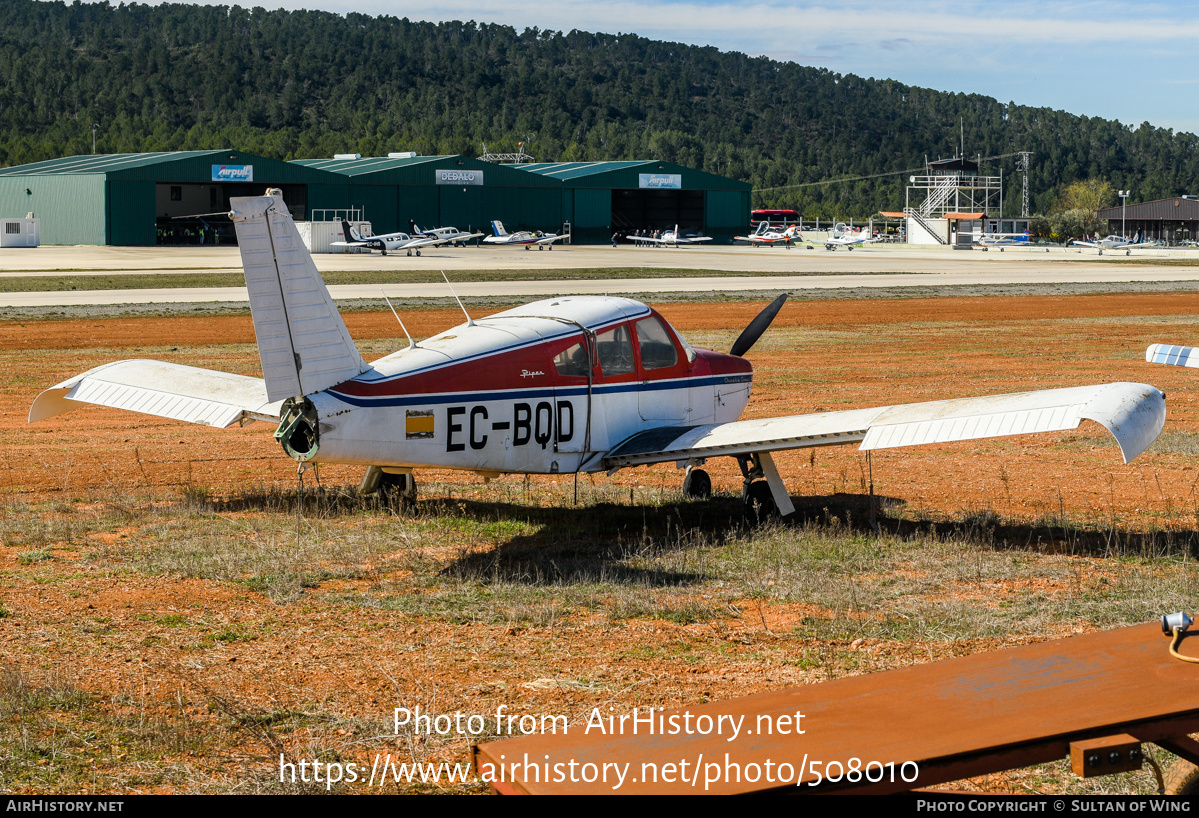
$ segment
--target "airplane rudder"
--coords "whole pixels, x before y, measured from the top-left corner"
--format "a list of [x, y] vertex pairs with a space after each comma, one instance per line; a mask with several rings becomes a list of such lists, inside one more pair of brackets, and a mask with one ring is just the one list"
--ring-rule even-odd
[[235, 225], [258, 346], [269, 399], [311, 394], [360, 374], [367, 368], [357, 349], [278, 189], [269, 189], [266, 196], [231, 198], [232, 218]]

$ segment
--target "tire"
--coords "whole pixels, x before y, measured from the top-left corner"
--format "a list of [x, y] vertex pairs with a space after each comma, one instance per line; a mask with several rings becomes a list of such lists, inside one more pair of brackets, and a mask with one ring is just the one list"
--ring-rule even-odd
[[421, 252], [420, 250], [416, 250], [415, 253], [417, 257], [419, 257], [421, 256]]
[[743, 499], [745, 519], [752, 525], [759, 525], [778, 515], [777, 508], [768, 484], [765, 480], [755, 480], [749, 484]]
[[384, 472], [380, 478], [378, 490], [386, 496], [395, 498], [406, 503], [414, 503], [417, 498], [417, 487], [413, 474], [391, 474]]
[[1164, 777], [1165, 791], [1166, 795], [1194, 795], [1199, 794], [1199, 767], [1183, 759], [1179, 759], [1169, 768]]
[[682, 488], [684, 495], [691, 499], [709, 499], [712, 494], [712, 486], [710, 477], [705, 470], [693, 468], [688, 473], [684, 480]]

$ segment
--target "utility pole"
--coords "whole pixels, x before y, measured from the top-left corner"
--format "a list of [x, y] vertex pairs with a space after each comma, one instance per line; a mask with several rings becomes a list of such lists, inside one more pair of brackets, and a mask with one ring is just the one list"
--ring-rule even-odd
[[1131, 195], [1131, 191], [1122, 189], [1117, 192], [1122, 201], [1122, 218], [1121, 237], [1125, 239], [1127, 238], [1126, 231], [1126, 200], [1129, 195]]
[[96, 132], [100, 126], [93, 122], [90, 127], [92, 132], [92, 155], [96, 155]]

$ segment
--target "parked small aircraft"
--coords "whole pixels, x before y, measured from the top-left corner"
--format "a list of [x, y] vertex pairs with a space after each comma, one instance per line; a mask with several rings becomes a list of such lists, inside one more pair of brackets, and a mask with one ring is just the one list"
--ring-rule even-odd
[[975, 243], [985, 248], [996, 247], [1002, 248], [1008, 246], [1028, 246], [1030, 243], [1030, 236], [1028, 232], [1021, 233], [985, 233], [980, 235]]
[[789, 247], [792, 242], [802, 242], [803, 238], [795, 224], [782, 229], [772, 227], [769, 222], [762, 222], [756, 231], [747, 236], [736, 236], [733, 240], [747, 242], [754, 247], [765, 245], [771, 246], [779, 244]]
[[421, 255], [420, 248], [442, 243], [435, 239], [424, 236], [413, 236], [404, 232], [399, 232], [362, 237], [348, 221], [342, 219], [344, 241], [331, 242], [331, 246], [364, 247], [374, 250], [380, 250], [383, 255], [387, 255], [388, 251], [406, 250], [409, 257], [415, 252], [417, 256]]
[[659, 246], [671, 246], [676, 247], [712, 241], [712, 237], [704, 236], [696, 229], [684, 229], [681, 233], [677, 224], [674, 229], [665, 231], [657, 238], [645, 236], [627, 235], [627, 239], [639, 244], [647, 244]]
[[1073, 240], [1072, 245], [1098, 249], [1100, 256], [1106, 250], [1117, 250], [1122, 249], [1126, 250], [1126, 255], [1131, 255], [1132, 249], [1149, 249], [1147, 245], [1116, 235], [1109, 235], [1104, 238], [1091, 242], [1080, 240]]
[[566, 239], [567, 235], [546, 234], [539, 231], [522, 231], [510, 234], [505, 229], [501, 221], [493, 220], [492, 225], [494, 235], [483, 239], [484, 243], [506, 246], [511, 245], [523, 245], [527, 251], [531, 245], [536, 245], [540, 251], [545, 246], [552, 250], [554, 242]]
[[750, 396], [753, 366], [744, 358], [787, 300], [782, 294], [748, 325], [727, 353], [692, 348], [653, 308], [618, 297], [564, 297], [539, 301], [462, 324], [368, 364], [360, 356], [277, 190], [266, 196], [231, 199], [263, 374], [258, 378], [151, 360], [126, 360], [103, 365], [48, 388], [32, 403], [30, 423], [91, 403], [222, 428], [261, 420], [272, 424], [283, 451], [303, 468], [310, 463], [359, 464], [367, 468], [363, 491], [389, 485], [415, 498], [414, 470], [426, 467], [470, 470], [479, 474], [611, 472], [638, 465], [673, 461], [687, 472], [682, 486], [689, 496], [709, 496], [712, 483], [701, 467], [709, 457], [735, 457], [743, 474], [743, 498], [750, 510], [775, 509], [786, 515], [794, 509], [771, 453], [782, 450], [855, 443], [866, 450], [1071, 429], [1087, 418], [1105, 426], [1117, 439], [1126, 463], [1150, 445], [1163, 427], [1165, 396], [1149, 384], [1120, 383], [740, 421]]
[[422, 230], [410, 219], [410, 231], [415, 236], [421, 236], [435, 240], [438, 244], [447, 244], [461, 246], [473, 239], [482, 237], [484, 234], [480, 232], [472, 233], [467, 233], [459, 230], [455, 227], [443, 227], [426, 230]]
[[859, 231], [854, 231], [843, 223], [837, 222], [833, 231], [823, 242], [827, 250], [834, 250], [840, 247], [845, 247], [851, 251], [858, 245], [871, 242], [874, 240]]

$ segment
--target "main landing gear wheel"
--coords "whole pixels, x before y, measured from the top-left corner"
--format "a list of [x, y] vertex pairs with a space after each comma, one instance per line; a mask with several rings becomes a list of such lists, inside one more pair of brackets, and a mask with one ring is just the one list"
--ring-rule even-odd
[[748, 484], [743, 493], [744, 514], [747, 521], [754, 526], [759, 525], [779, 515], [778, 510], [769, 486], [765, 480], [754, 480]]
[[410, 474], [391, 474], [384, 472], [379, 479], [378, 490], [388, 497], [395, 497], [406, 503], [414, 503], [417, 498], [417, 489], [414, 476]]
[[415, 254], [418, 257], [422, 256], [421, 255], [421, 251], [416, 249]]
[[694, 468], [689, 470], [684, 480], [682, 489], [685, 496], [692, 499], [709, 499], [712, 494], [712, 486], [710, 477], [705, 470]]

